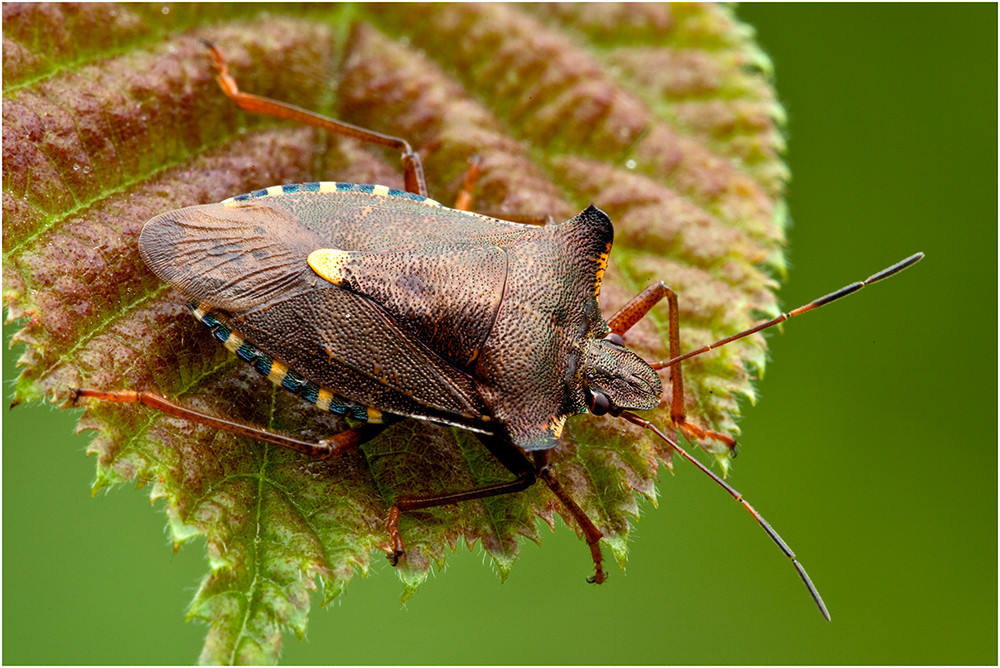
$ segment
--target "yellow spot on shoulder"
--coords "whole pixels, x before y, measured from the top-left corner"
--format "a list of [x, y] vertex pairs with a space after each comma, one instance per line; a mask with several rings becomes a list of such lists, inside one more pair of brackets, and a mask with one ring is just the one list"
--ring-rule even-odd
[[309, 266], [320, 276], [334, 285], [341, 285], [344, 280], [344, 266], [351, 256], [351, 252], [337, 249], [320, 249], [310, 253], [307, 259]]
[[367, 407], [366, 410], [369, 423], [378, 424], [382, 423], [383, 419], [381, 411], [375, 408]]

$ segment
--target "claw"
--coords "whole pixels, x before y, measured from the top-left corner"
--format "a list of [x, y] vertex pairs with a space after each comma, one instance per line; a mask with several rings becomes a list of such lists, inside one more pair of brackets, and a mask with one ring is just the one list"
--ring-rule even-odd
[[387, 559], [393, 566], [397, 566], [399, 561], [405, 554], [405, 547], [398, 530], [400, 515], [398, 505], [394, 505], [390, 508], [389, 513], [385, 526], [389, 534], [389, 538], [391, 547], [387, 552]]

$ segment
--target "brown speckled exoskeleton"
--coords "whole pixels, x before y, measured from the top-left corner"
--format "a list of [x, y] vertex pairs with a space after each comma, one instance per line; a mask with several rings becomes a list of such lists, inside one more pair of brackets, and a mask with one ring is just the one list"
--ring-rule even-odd
[[[400, 512], [522, 491], [541, 478], [581, 526], [596, 566], [591, 582], [604, 582], [599, 529], [562, 486], [546, 455], [556, 446], [565, 421], [578, 413], [610, 414], [646, 428], [718, 482], [752, 514], [793, 563], [825, 617], [830, 618], [818, 592], [785, 542], [739, 494], [658, 428], [632, 412], [654, 409], [661, 401], [660, 369], [671, 372], [671, 416], [674, 427], [695, 440], [713, 438], [735, 447], [732, 437], [703, 428], [685, 419], [681, 362], [827, 303], [907, 268], [923, 256], [918, 253], [866, 279], [711, 345], [681, 354], [676, 294], [662, 282], [651, 285], [606, 321], [597, 302], [615, 231], [608, 216], [592, 205], [563, 223], [524, 224], [467, 212], [476, 164], [454, 209], [428, 199], [420, 158], [406, 141], [325, 118], [280, 102], [240, 92], [219, 51], [210, 44], [222, 89], [241, 109], [297, 120], [347, 136], [399, 149], [403, 158], [405, 191], [376, 185], [318, 182], [270, 187], [214, 204], [190, 207], [158, 215], [146, 223], [140, 238], [141, 257], [156, 274], [188, 298], [192, 312], [230, 350], [266, 377], [321, 409], [359, 420], [362, 424], [318, 442], [308, 442], [197, 412], [147, 392], [78, 389], [75, 396], [115, 401], [136, 401], [186, 418], [321, 457], [330, 457], [367, 441], [401, 418], [423, 419], [472, 431], [515, 477], [506, 482], [429, 496], [400, 496], [388, 512], [389, 558], [394, 564], [406, 553], [398, 525]], [[663, 298], [669, 305], [670, 360], [650, 364], [625, 347], [622, 336]]]

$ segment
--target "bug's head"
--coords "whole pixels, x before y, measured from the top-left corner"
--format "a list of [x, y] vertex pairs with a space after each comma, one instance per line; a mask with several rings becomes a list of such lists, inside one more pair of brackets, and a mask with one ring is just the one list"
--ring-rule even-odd
[[612, 332], [603, 338], [589, 339], [584, 352], [582, 372], [583, 387], [588, 410], [594, 415], [615, 414], [622, 410], [650, 410], [660, 404], [662, 385], [659, 377], [649, 364], [625, 346], [621, 336]]

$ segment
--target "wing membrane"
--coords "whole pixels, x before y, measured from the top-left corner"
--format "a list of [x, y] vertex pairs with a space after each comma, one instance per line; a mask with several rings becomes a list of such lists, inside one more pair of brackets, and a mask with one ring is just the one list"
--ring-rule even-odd
[[307, 377], [349, 399], [387, 411], [433, 418], [435, 411], [456, 416], [467, 422], [486, 414], [472, 379], [418, 339], [372, 299], [335, 286], [317, 276], [306, 262], [310, 252], [330, 244], [272, 200], [263, 199], [234, 205], [220, 204], [191, 207], [156, 216], [145, 225], [140, 241], [141, 254], [152, 270], [190, 299], [222, 311], [223, 318], [265, 352]]

